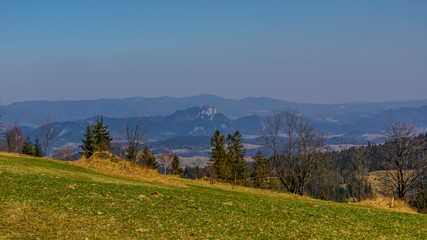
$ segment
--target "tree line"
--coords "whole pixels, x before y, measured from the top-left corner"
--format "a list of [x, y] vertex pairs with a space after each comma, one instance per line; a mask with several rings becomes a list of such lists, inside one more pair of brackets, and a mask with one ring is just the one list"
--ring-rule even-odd
[[219, 130], [216, 130], [211, 140], [212, 151], [211, 152], [211, 157], [209, 161], [209, 167], [208, 176], [213, 180], [222, 179], [220, 180], [231, 182], [233, 186], [245, 178], [246, 167], [245, 162], [245, 149], [243, 145], [243, 140], [241, 135], [239, 131], [237, 131], [233, 134], [230, 134], [226, 137], [222, 135]]
[[[260, 142], [267, 148], [271, 150], [272, 156], [266, 157], [259, 149], [253, 157], [253, 163], [245, 162], [245, 150], [241, 134], [237, 130], [233, 135], [223, 136], [218, 129], [211, 138], [211, 157], [205, 170], [206, 176], [213, 180], [229, 182], [233, 184], [242, 184], [248, 186], [273, 189], [303, 195], [311, 184], [316, 179], [317, 169], [320, 161], [326, 157], [323, 154], [325, 138], [311, 126], [309, 119], [295, 111], [281, 111], [265, 118], [263, 128], [259, 137]], [[190, 177], [199, 173], [192, 171], [191, 167], [185, 170], [184, 175]], [[287, 138], [282, 138], [284, 134]]]
[[293, 110], [286, 110], [273, 113], [265, 118], [259, 139], [269, 156], [265, 157], [263, 152], [259, 151], [252, 157], [253, 162], [245, 162], [245, 151], [240, 133], [225, 137], [217, 130], [211, 139], [211, 155], [207, 167], [194, 166], [186, 167], [184, 171], [184, 176], [190, 178], [199, 178], [203, 176], [210, 178], [212, 183], [216, 181], [228, 182], [252, 187], [269, 189], [288, 192], [302, 195], [306, 194], [316, 198], [325, 199], [342, 202], [353, 201], [360, 201], [373, 197], [373, 188], [368, 178], [371, 171], [383, 171], [384, 175], [381, 180], [381, 193], [388, 196], [407, 201], [423, 211], [427, 208], [427, 196], [424, 186], [427, 180], [427, 134], [419, 134], [417, 128], [404, 122], [394, 122], [384, 127], [384, 135], [387, 141], [383, 144], [369, 144], [365, 146], [357, 146], [341, 151], [328, 152], [325, 148], [325, 137], [313, 128], [308, 118]]
[[124, 128], [120, 130], [123, 144], [117, 144], [113, 146], [112, 140], [108, 126], [104, 124], [102, 116], [97, 118], [96, 123], [91, 125], [88, 125], [83, 136], [81, 148], [83, 150], [80, 154], [86, 158], [90, 158], [95, 152], [104, 151], [112, 152], [116, 155], [133, 163], [147, 168], [156, 169], [166, 174], [182, 175], [183, 170], [180, 166], [180, 161], [176, 154], [172, 154], [166, 147], [163, 153], [157, 156], [155, 155], [154, 150], [150, 149], [147, 144], [144, 144], [145, 137], [149, 129], [145, 127], [140, 120], [128, 122]]
[[57, 130], [57, 126], [46, 119], [44, 123], [41, 127], [41, 138], [38, 136], [36, 136], [33, 143], [29, 136], [24, 137], [21, 129], [16, 122], [12, 125], [4, 126], [0, 126], [0, 132], [1, 136], [0, 141], [0, 149], [4, 151], [16, 153], [21, 153], [37, 157], [47, 157], [48, 148], [53, 139], [55, 135]]
[[[89, 159], [95, 152], [102, 151], [109, 151], [136, 164], [149, 168], [163, 170], [164, 173], [169, 173], [177, 175], [181, 175], [184, 171], [180, 166], [180, 161], [178, 157], [170, 152], [166, 148], [164, 153], [157, 157], [152, 149], [149, 148], [147, 144], [142, 144], [148, 129], [144, 127], [141, 121], [128, 122], [121, 132], [120, 144], [113, 144], [113, 140], [108, 129], [108, 125], [104, 125], [103, 116], [99, 116], [95, 123], [87, 126], [82, 139], [81, 152], [77, 152], [73, 149], [66, 146], [54, 149], [50, 157], [54, 159], [70, 161], [78, 159], [83, 156]], [[48, 149], [50, 144], [57, 134], [58, 126], [47, 119], [41, 127], [41, 138], [37, 135], [33, 140], [28, 136], [24, 137], [20, 126], [16, 123], [10, 126], [0, 127], [0, 150], [8, 152], [19, 153], [37, 157], [48, 157]]]

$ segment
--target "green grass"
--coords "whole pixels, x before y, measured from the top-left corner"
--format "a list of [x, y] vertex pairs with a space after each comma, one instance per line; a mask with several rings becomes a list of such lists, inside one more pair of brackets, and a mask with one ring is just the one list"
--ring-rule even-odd
[[[204, 182], [183, 179], [179, 181], [188, 187], [180, 187], [148, 183], [100, 174], [66, 163], [47, 160], [0, 155], [0, 239], [187, 239], [388, 239], [427, 239], [427, 215], [422, 215], [397, 212], [370, 207], [300, 198], [292, 195], [278, 194], [240, 187], [233, 190], [228, 185], [218, 184], [212, 186]], [[149, 195], [156, 191], [164, 196], [155, 198]], [[140, 195], [144, 195], [150, 199], [138, 199]]]

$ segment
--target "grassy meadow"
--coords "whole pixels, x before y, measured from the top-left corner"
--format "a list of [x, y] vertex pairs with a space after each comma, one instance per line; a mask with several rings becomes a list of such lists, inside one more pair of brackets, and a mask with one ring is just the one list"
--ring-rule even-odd
[[242, 187], [232, 189], [230, 185], [224, 184], [211, 185], [207, 182], [183, 179], [158, 175], [153, 177], [154, 181], [110, 175], [89, 170], [79, 165], [45, 159], [17, 156], [0, 153], [0, 239], [290, 239], [427, 239], [427, 215], [406, 213], [353, 204], [336, 203]]

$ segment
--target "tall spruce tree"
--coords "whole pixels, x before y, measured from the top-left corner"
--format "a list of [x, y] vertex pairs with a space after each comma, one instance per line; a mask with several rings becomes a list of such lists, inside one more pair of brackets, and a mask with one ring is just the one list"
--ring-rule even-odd
[[183, 171], [183, 169], [178, 165], [180, 165], [180, 161], [178, 156], [175, 153], [173, 160], [172, 159], [171, 170], [171, 174], [174, 175], [182, 175]]
[[252, 157], [254, 161], [253, 166], [253, 170], [251, 174], [254, 186], [258, 188], [263, 188], [267, 187], [267, 180], [269, 172], [268, 165], [268, 161], [267, 159], [259, 149], [253, 157]]
[[108, 129], [108, 125], [104, 126], [103, 122], [103, 118], [102, 116], [97, 118], [97, 120], [96, 124], [92, 125], [92, 129], [97, 149], [95, 150], [100, 151], [109, 151], [113, 148], [111, 148], [111, 144], [112, 138], [110, 137], [110, 133]]
[[227, 142], [228, 144], [227, 148], [228, 152], [227, 154], [228, 158], [228, 164], [231, 165], [231, 169], [233, 184], [233, 188], [237, 183], [237, 181], [245, 178], [245, 154], [246, 150], [244, 147], [242, 137], [239, 131], [235, 131], [234, 135], [229, 134], [227, 138]]
[[85, 157], [88, 158], [92, 156], [97, 149], [96, 141], [94, 137], [93, 131], [91, 126], [87, 126], [86, 131], [84, 135], [84, 139], [82, 139], [83, 144], [81, 147], [84, 152]]
[[220, 178], [225, 179], [228, 174], [227, 175], [228, 170], [227, 161], [227, 153], [225, 147], [225, 137], [221, 134], [219, 130], [216, 130], [214, 134], [211, 139], [211, 144], [212, 150], [211, 155], [209, 161], [210, 168], [214, 171], [216, 176]]
[[43, 153], [41, 147], [40, 141], [38, 137], [36, 136], [34, 144], [34, 152], [33, 156], [38, 157], [43, 157]]
[[28, 155], [32, 156], [33, 154], [34, 156], [34, 147], [31, 141], [29, 136], [26, 136], [28, 137], [24, 140], [22, 149], [22, 153]]
[[156, 162], [156, 158], [154, 152], [155, 151], [150, 151], [147, 145], [144, 145], [143, 149], [137, 157], [138, 161], [137, 163], [145, 167], [153, 169], [158, 169], [157, 163]]
[[84, 151], [84, 155], [88, 158], [92, 156], [95, 152], [100, 151], [108, 151], [112, 150], [111, 145], [112, 138], [110, 137], [110, 133], [108, 129], [108, 126], [104, 126], [103, 121], [103, 116], [97, 118], [96, 124], [91, 125], [87, 126], [86, 131], [82, 140], [83, 145], [81, 145], [82, 150]]

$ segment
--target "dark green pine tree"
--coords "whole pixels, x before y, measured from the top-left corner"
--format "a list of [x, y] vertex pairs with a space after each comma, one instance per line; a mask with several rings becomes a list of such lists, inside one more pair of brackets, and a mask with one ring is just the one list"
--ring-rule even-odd
[[231, 169], [233, 181], [233, 188], [237, 183], [237, 181], [245, 178], [245, 155], [246, 149], [244, 148], [243, 141], [241, 135], [239, 131], [235, 131], [234, 135], [229, 134], [227, 138], [228, 147], [227, 145], [228, 154], [227, 152], [229, 165], [231, 165]]
[[108, 129], [108, 126], [104, 126], [103, 123], [103, 118], [102, 116], [97, 118], [97, 120], [96, 124], [92, 126], [93, 135], [95, 140], [96, 146], [97, 147], [96, 151], [109, 151], [112, 149], [111, 144], [112, 138], [110, 137], [110, 133]]
[[182, 175], [183, 171], [183, 169], [178, 165], [180, 165], [180, 161], [178, 156], [175, 154], [171, 164], [171, 174], [174, 175]]
[[267, 159], [259, 149], [253, 157], [252, 157], [254, 161], [253, 166], [253, 170], [251, 174], [254, 186], [258, 188], [263, 188], [267, 187], [267, 180], [269, 172]]
[[155, 151], [150, 151], [147, 145], [144, 145], [143, 149], [138, 156], [138, 164], [139, 164], [145, 167], [153, 169], [158, 169], [157, 163], [156, 162], [156, 158], [154, 152]]
[[211, 139], [211, 155], [209, 161], [209, 167], [213, 169], [215, 175], [220, 178], [225, 180], [228, 174], [229, 170], [226, 159], [227, 159], [227, 153], [225, 147], [225, 138], [218, 129], [214, 134]]
[[94, 137], [93, 131], [91, 126], [87, 126], [86, 131], [84, 135], [84, 139], [82, 139], [83, 146], [82, 144], [81, 147], [84, 152], [85, 157], [88, 158], [92, 156], [97, 149], [96, 141]]
[[34, 147], [31, 141], [29, 136], [26, 136], [28, 137], [24, 140], [22, 149], [22, 153], [28, 155], [32, 156], [33, 154], [34, 156]]
[[34, 144], [34, 152], [33, 156], [38, 157], [43, 157], [43, 153], [42, 151], [40, 142], [38, 137], [36, 136]]

